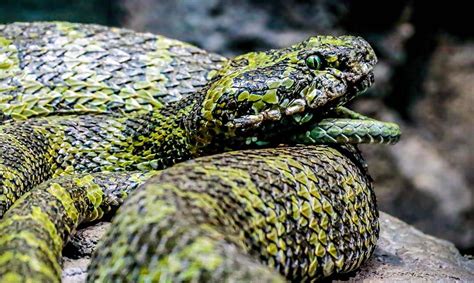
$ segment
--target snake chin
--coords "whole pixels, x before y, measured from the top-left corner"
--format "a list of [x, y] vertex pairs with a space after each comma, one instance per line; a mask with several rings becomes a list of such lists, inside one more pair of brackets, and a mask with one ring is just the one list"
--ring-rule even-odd
[[354, 98], [365, 92], [374, 82], [374, 75], [371, 68], [365, 75], [357, 75], [335, 71], [331, 72], [328, 70], [325, 76], [319, 76], [313, 81], [299, 91], [299, 95], [292, 99], [282, 99], [282, 103], [267, 109], [257, 114], [244, 115], [233, 119], [227, 123], [227, 126], [237, 129], [254, 129], [259, 127], [264, 123], [281, 123], [285, 118], [294, 117], [293, 121], [299, 124], [303, 124], [317, 117], [319, 119], [325, 118], [325, 114], [333, 112], [336, 107], [345, 105]]

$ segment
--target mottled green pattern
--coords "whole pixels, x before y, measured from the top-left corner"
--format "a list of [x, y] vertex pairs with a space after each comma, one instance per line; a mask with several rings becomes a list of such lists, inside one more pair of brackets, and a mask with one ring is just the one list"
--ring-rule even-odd
[[[154, 169], [163, 169], [185, 160], [221, 152], [246, 148], [275, 147], [280, 144], [369, 143], [394, 143], [401, 135], [397, 125], [373, 120], [344, 108], [344, 104], [367, 89], [374, 80], [372, 70], [377, 58], [368, 43], [357, 36], [316, 36], [286, 48], [244, 54], [231, 59], [208, 53], [191, 45], [163, 37], [115, 28], [58, 22], [53, 23], [17, 23], [0, 26], [0, 216], [5, 235], [0, 244], [0, 275], [10, 281], [42, 279], [49, 281], [59, 280], [59, 256], [62, 247], [79, 223], [101, 217], [108, 186], [125, 191], [130, 181], [136, 186], [142, 179], [122, 180], [132, 171], [148, 172]], [[375, 202], [366, 172], [358, 170], [362, 159], [355, 152], [346, 152], [351, 161], [332, 148], [318, 147], [309, 149], [269, 150], [230, 154], [179, 165], [161, 173], [159, 178], [175, 176], [157, 187], [147, 200], [142, 190], [127, 209], [133, 209], [142, 202], [161, 212], [150, 216], [122, 214], [121, 219], [137, 234], [135, 242], [106, 250], [118, 254], [102, 256], [118, 257], [115, 276], [131, 271], [130, 276], [158, 276], [164, 280], [216, 279], [222, 275], [230, 280], [281, 279], [257, 260], [276, 268], [289, 279], [299, 280], [319, 277], [356, 268], [370, 255], [377, 235]], [[139, 247], [156, 247], [155, 239], [141, 238], [148, 231], [163, 231], [166, 240], [154, 255], [132, 250]], [[126, 228], [114, 229], [109, 239], [132, 239]], [[137, 258], [144, 269], [120, 267], [128, 262], [120, 257]], [[179, 253], [163, 254], [171, 246]], [[96, 276], [105, 276], [106, 271], [97, 271]], [[265, 224], [268, 217], [274, 222]]]
[[291, 136], [292, 142], [307, 144], [313, 144], [318, 142], [325, 143], [338, 143], [343, 144], [348, 143], [352, 144], [365, 143], [394, 144], [400, 139], [400, 130], [398, 125], [394, 123], [384, 122], [378, 121], [362, 115], [346, 108], [341, 106], [337, 108], [334, 114], [334, 118], [327, 118], [323, 119], [304, 133]]
[[10, 210], [4, 215], [4, 219], [0, 223], [0, 282], [24, 282], [29, 280], [33, 282], [59, 282], [61, 273], [60, 263], [62, 248], [76, 228], [81, 224], [100, 219], [105, 214], [116, 209], [127, 195], [151, 175], [138, 172], [136, 173], [105, 173], [88, 175], [68, 176], [57, 178], [42, 184], [20, 198]]
[[219, 68], [225, 58], [207, 52], [182, 42], [150, 34], [136, 33], [129, 30], [92, 25], [84, 25], [59, 22], [57, 23], [19, 23], [0, 26], [0, 114], [21, 119], [29, 117], [64, 113], [129, 112], [135, 110], [151, 110], [173, 101], [178, 101], [206, 85], [209, 71]]
[[[100, 115], [56, 116], [44, 118], [31, 119], [26, 122], [8, 122], [0, 126], [0, 178], [0, 184], [4, 192], [0, 195], [0, 217], [13, 202], [24, 193], [33, 187], [50, 178], [67, 174], [82, 172], [87, 172], [161, 169], [177, 162], [190, 158], [192, 146], [188, 141], [183, 129], [177, 123], [180, 114], [176, 111], [171, 113], [164, 111], [143, 114], [135, 113], [125, 116]], [[165, 151], [169, 155], [162, 155]]]
[[[312, 280], [338, 272], [346, 272], [354, 270], [372, 254], [379, 232], [375, 196], [361, 164], [356, 163], [334, 148], [322, 146], [311, 146], [234, 152], [197, 159], [179, 164], [156, 175], [128, 199], [112, 223], [113, 228], [98, 248], [90, 269], [89, 281], [111, 282], [115, 280], [150, 282], [165, 281], [169, 279], [189, 281], [214, 282], [249, 280], [268, 281], [275, 279], [262, 272], [257, 260], [280, 271], [286, 278], [295, 282]], [[252, 278], [261, 271], [264, 275]], [[241, 262], [253, 262], [250, 266]]]
[[[31, 117], [26, 121], [6, 121], [0, 128], [0, 217], [20, 195], [51, 177], [68, 173], [147, 169], [159, 169], [193, 157], [240, 148], [274, 145], [288, 141], [309, 144], [333, 142], [391, 142], [399, 138], [398, 128], [379, 121], [375, 134], [371, 128], [376, 124], [361, 120], [350, 121], [358, 127], [344, 127], [342, 139], [338, 128], [347, 124], [325, 119], [334, 109], [366, 89], [373, 81], [372, 68], [376, 61], [374, 52], [362, 38], [348, 36], [335, 38], [324, 36], [314, 37], [284, 49], [248, 53], [229, 60], [213, 55], [184, 43], [158, 36], [135, 33], [127, 30], [66, 23], [32, 23], [0, 26], [1, 43], [0, 98], [4, 119], [21, 119]], [[317, 70], [306, 66], [306, 57], [317, 53], [324, 61]], [[395, 133], [391, 139], [384, 138], [386, 132]], [[346, 139], [353, 132], [354, 139]]]

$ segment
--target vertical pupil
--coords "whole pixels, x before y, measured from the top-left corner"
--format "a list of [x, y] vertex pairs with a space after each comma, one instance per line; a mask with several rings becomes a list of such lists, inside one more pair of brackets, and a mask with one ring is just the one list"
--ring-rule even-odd
[[308, 56], [307, 63], [310, 68], [316, 69], [319, 69], [320, 65], [320, 60], [318, 56], [310, 56], [309, 58]]

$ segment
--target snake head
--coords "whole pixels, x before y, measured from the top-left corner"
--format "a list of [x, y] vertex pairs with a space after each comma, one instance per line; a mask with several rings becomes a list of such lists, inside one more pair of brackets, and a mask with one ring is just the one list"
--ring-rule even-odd
[[319, 115], [345, 103], [367, 89], [373, 82], [373, 68], [377, 60], [374, 51], [363, 38], [351, 36], [315, 36], [287, 48], [243, 54], [230, 60], [220, 69], [213, 74], [210, 83], [204, 89], [204, 95], [197, 111], [202, 124], [211, 135], [216, 136], [222, 135], [241, 136], [255, 135], [255, 129], [261, 129], [263, 124], [265, 129], [276, 128], [283, 131], [282, 125], [291, 126], [288, 122], [292, 118], [301, 120], [313, 115]]

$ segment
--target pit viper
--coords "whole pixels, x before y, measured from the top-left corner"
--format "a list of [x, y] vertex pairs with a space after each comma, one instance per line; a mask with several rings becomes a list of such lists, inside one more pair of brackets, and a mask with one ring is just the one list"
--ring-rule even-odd
[[373, 251], [378, 234], [377, 209], [365, 163], [352, 143], [395, 143], [401, 132], [396, 124], [378, 121], [344, 108], [346, 103], [367, 89], [373, 82], [373, 68], [377, 60], [371, 46], [359, 36], [315, 36], [286, 48], [248, 53], [229, 59], [166, 37], [101, 26], [60, 22], [41, 23], [14, 23], [0, 26], [0, 218], [0, 279], [7, 281], [60, 281], [60, 251], [79, 225], [97, 220], [113, 212], [127, 199], [114, 220], [114, 224], [92, 258], [88, 281], [232, 281], [279, 280], [309, 281], [356, 269]]

